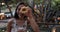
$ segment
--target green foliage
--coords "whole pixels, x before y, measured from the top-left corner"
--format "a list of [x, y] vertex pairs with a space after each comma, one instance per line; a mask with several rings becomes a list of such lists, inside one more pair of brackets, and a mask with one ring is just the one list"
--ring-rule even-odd
[[40, 0], [34, 0], [35, 4], [40, 4]]
[[58, 11], [60, 8], [60, 0], [52, 0], [52, 1], [51, 5], [53, 9]]

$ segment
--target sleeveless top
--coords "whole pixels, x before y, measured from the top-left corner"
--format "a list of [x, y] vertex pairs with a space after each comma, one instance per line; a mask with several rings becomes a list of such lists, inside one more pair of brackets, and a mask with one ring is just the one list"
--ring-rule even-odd
[[12, 26], [11, 32], [16, 32], [20, 30], [24, 30], [22, 31], [28, 32], [26, 31], [27, 29], [27, 22], [26, 20], [22, 26], [18, 26], [16, 23], [16, 20], [14, 19]]

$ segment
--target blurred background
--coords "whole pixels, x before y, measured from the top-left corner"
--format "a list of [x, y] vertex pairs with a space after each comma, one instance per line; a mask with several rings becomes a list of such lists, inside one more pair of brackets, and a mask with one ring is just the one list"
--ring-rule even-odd
[[[33, 10], [34, 8], [34, 15], [36, 22], [39, 26], [40, 28], [40, 32], [60, 32], [59, 29], [60, 31], [60, 0], [0, 0], [0, 32], [6, 32], [6, 27], [9, 19], [13, 18], [14, 16], [15, 11], [16, 7], [19, 2], [24, 2], [28, 4], [32, 7]], [[29, 31], [32, 32], [32, 28], [29, 28]]]

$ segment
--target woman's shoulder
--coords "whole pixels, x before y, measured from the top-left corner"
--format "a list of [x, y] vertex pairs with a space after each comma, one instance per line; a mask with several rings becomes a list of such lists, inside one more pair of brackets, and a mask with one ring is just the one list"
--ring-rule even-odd
[[7, 21], [10, 23], [14, 21], [14, 18], [12, 18]]
[[8, 20], [8, 22], [7, 27], [11, 27], [13, 23], [14, 18], [12, 18]]

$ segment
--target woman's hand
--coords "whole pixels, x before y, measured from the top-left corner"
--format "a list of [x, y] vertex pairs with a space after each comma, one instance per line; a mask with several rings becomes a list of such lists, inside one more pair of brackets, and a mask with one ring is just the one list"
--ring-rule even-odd
[[24, 14], [28, 17], [31, 18], [33, 17], [32, 13], [32, 9], [31, 8], [27, 8], [27, 10], [28, 12]]
[[34, 17], [33, 17], [31, 8], [28, 8], [28, 12], [24, 14], [27, 16], [28, 21], [32, 28], [35, 32], [40, 32], [39, 28], [36, 22], [35, 21]]

